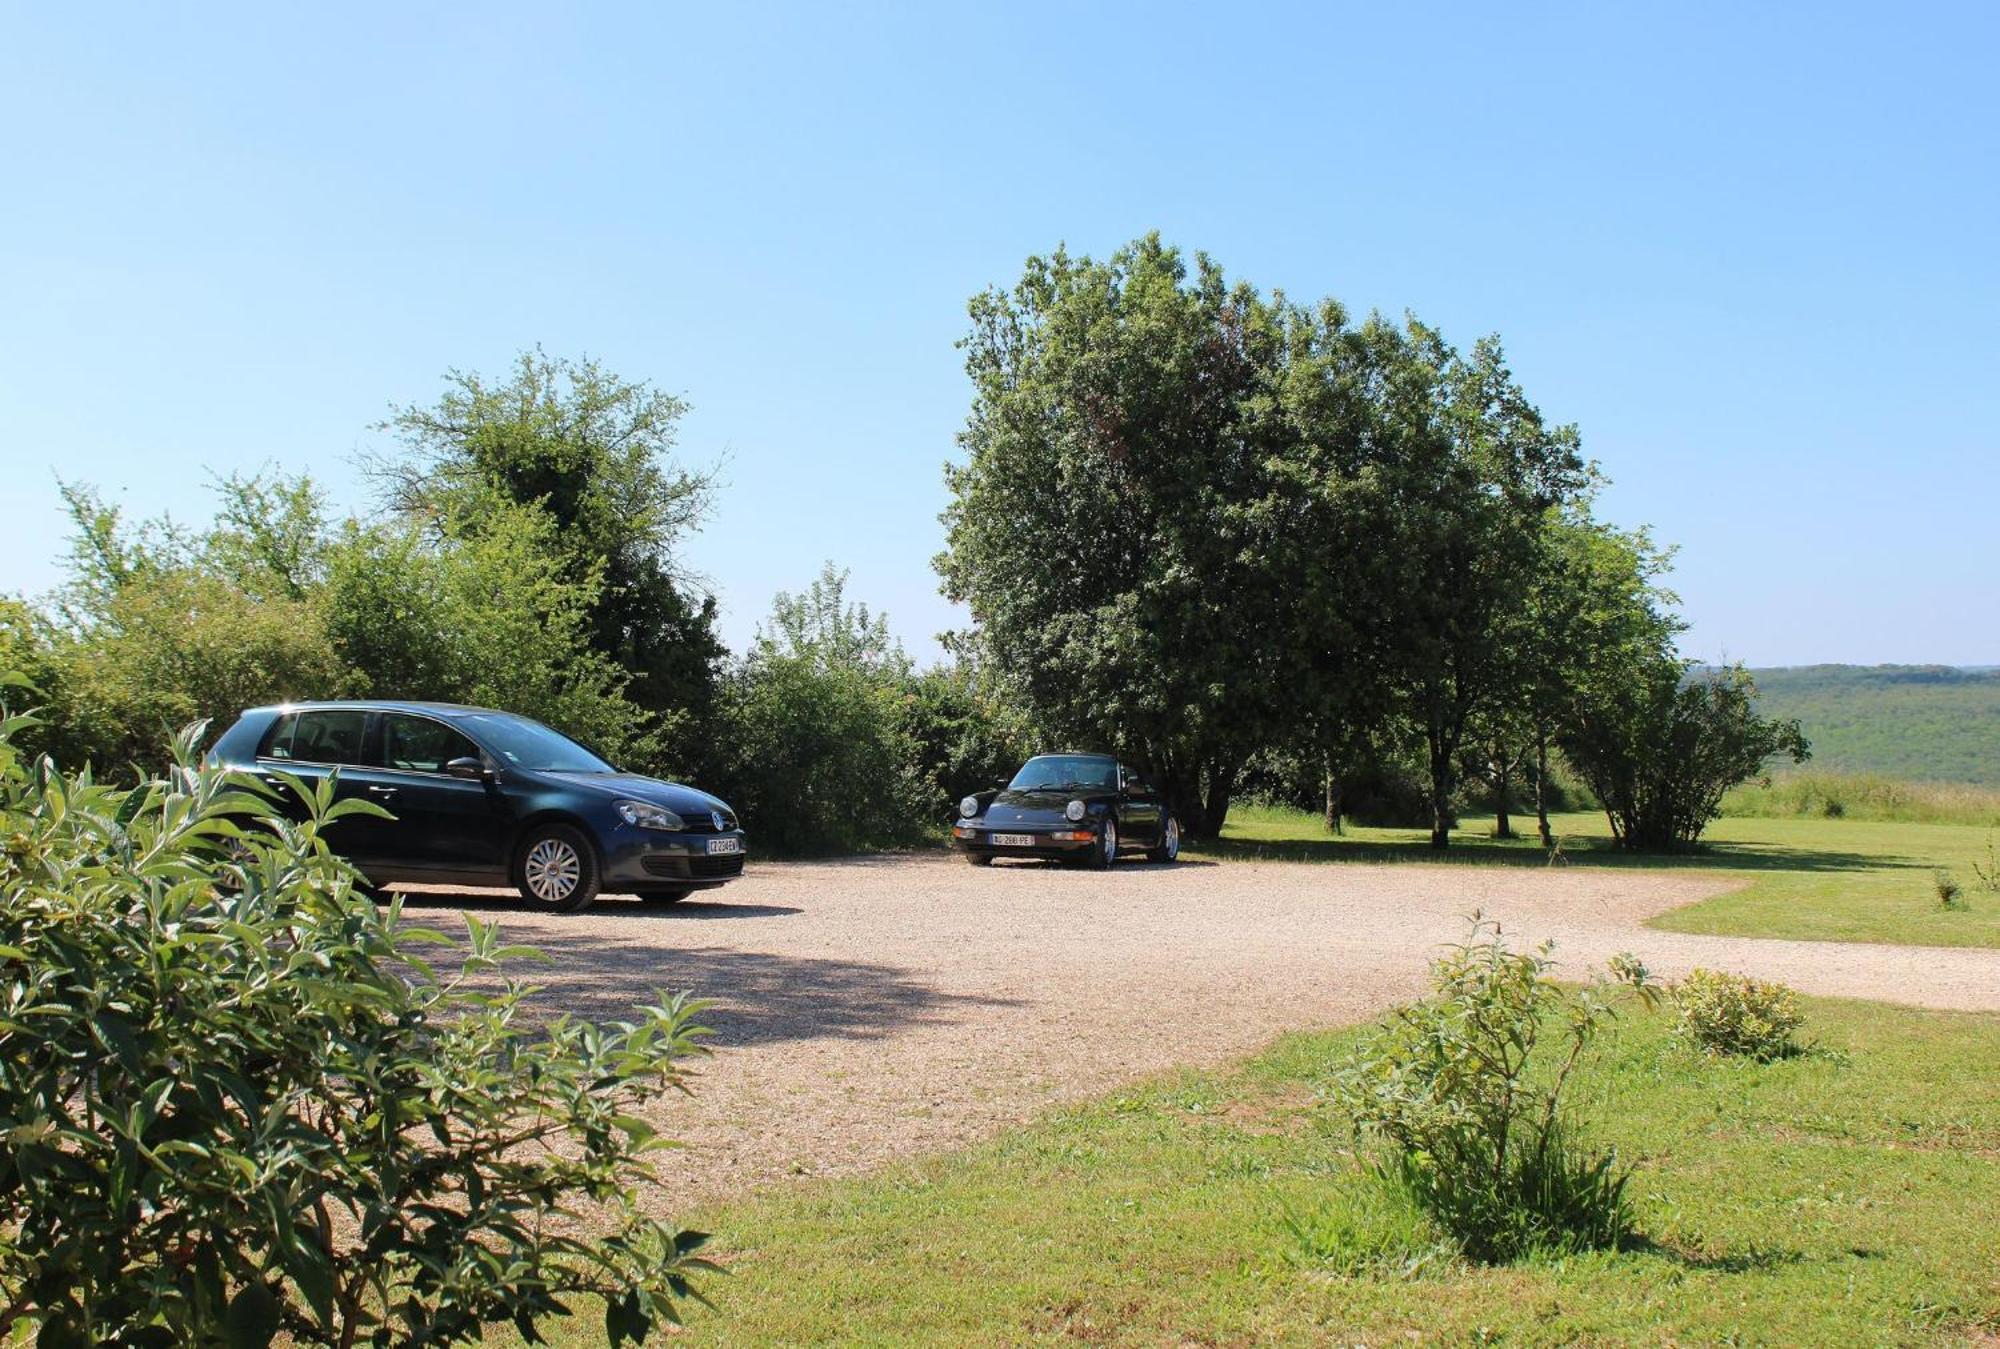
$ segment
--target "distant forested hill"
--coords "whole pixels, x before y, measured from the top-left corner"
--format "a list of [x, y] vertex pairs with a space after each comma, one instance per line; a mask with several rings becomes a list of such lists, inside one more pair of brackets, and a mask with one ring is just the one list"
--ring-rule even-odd
[[1964, 669], [1940, 666], [1816, 666], [1754, 670], [1764, 713], [1799, 719], [1813, 747], [1812, 768], [1851, 772], [1872, 772], [1903, 778], [2000, 786], [2000, 668]]

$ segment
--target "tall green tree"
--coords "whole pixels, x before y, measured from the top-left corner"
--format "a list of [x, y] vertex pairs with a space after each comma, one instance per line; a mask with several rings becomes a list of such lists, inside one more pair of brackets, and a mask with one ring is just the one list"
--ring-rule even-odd
[[1036, 723], [1065, 744], [1114, 751], [1144, 760], [1161, 780], [1190, 838], [1219, 832], [1243, 763], [1283, 727], [1297, 708], [1300, 649], [1292, 640], [1296, 585], [1280, 542], [1311, 485], [1276, 476], [1271, 468], [1312, 431], [1291, 414], [1307, 397], [1287, 397], [1291, 351], [1340, 316], [1311, 314], [1228, 279], [1207, 256], [1188, 261], [1153, 234], [1099, 262], [1062, 251], [1029, 260], [1017, 286], [975, 296], [964, 351], [975, 393], [959, 444], [965, 459], [948, 467], [947, 547], [937, 561], [947, 595], [970, 606], [982, 652], [1027, 701]]
[[1434, 849], [1447, 847], [1468, 733], [1482, 715], [1495, 717], [1507, 699], [1517, 696], [1531, 661], [1527, 597], [1534, 579], [1545, 568], [1551, 513], [1580, 498], [1589, 483], [1574, 427], [1549, 425], [1520, 389], [1495, 338], [1482, 339], [1469, 354], [1456, 351], [1434, 330], [1413, 319], [1398, 327], [1371, 321], [1365, 334], [1381, 380], [1375, 404], [1380, 448], [1373, 465], [1385, 504], [1383, 538], [1399, 608], [1392, 661], [1408, 715], [1421, 732], [1428, 772]]
[[436, 403], [403, 407], [384, 426], [400, 439], [403, 452], [376, 465], [391, 505], [403, 515], [461, 537], [477, 532], [495, 500], [545, 511], [553, 524], [549, 536], [570, 582], [596, 585], [587, 627], [591, 647], [630, 674], [626, 697], [650, 712], [681, 718], [689, 733], [674, 746], [683, 760], [700, 752], [705, 740], [694, 732], [711, 711], [722, 647], [715, 633], [715, 599], [699, 594], [680, 563], [680, 548], [706, 515], [713, 496], [713, 475], [685, 468], [673, 452], [685, 402], [646, 383], [622, 379], [592, 360], [554, 359], [537, 350], [523, 353], [502, 380], [455, 369]]

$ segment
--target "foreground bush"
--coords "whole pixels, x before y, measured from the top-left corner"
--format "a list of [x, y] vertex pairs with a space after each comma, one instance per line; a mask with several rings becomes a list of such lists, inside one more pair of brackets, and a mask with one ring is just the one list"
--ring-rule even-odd
[[372, 904], [320, 840], [327, 824], [359, 807], [312, 795], [310, 822], [294, 827], [218, 773], [187, 768], [194, 733], [182, 738], [175, 779], [118, 791], [17, 756], [15, 717], [0, 724], [0, 1230], [0, 1340], [23, 1323], [37, 1326], [42, 1345], [116, 1343], [399, 1343], [471, 1341], [485, 1324], [511, 1322], [526, 1335], [575, 1295], [601, 1295], [613, 1344], [675, 1319], [704, 1238], [646, 1217], [634, 1202], [659, 1139], [635, 1111], [682, 1083], [675, 1061], [695, 1048], [694, 1005], [679, 1001], [638, 1011], [633, 1024], [607, 1028], [561, 1016], [538, 1029], [524, 1025], [523, 986], [490, 977], [515, 951], [475, 920], [461, 968], [440, 976], [418, 957], [423, 944], [445, 941]]
[[1672, 990], [1680, 1035], [1691, 1044], [1712, 1053], [1744, 1056], [1766, 1062], [1798, 1051], [1792, 1035], [1805, 1021], [1795, 992], [1787, 986], [1705, 969], [1695, 969]]
[[[1400, 1010], [1390, 1023], [1362, 1045], [1338, 1081], [1336, 1100], [1351, 1114], [1360, 1133], [1389, 1145], [1383, 1176], [1401, 1187], [1476, 1261], [1503, 1262], [1534, 1250], [1579, 1250], [1619, 1245], [1631, 1232], [1632, 1218], [1625, 1192], [1628, 1176], [1611, 1152], [1593, 1152], [1579, 1143], [1580, 1124], [1564, 1094], [1599, 1028], [1616, 1014], [1603, 981], [1573, 993], [1551, 980], [1550, 947], [1518, 954], [1505, 947], [1498, 927], [1475, 920], [1473, 935], [1433, 964], [1433, 994]], [[1649, 1000], [1654, 995], [1643, 966], [1622, 956], [1612, 970]]]

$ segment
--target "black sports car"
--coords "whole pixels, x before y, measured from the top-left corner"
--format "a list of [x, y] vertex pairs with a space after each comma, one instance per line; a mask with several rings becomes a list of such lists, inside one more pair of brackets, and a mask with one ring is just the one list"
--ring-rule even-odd
[[1135, 851], [1154, 861], [1171, 862], [1179, 855], [1180, 828], [1164, 798], [1141, 775], [1107, 754], [1063, 753], [1032, 757], [1003, 788], [962, 799], [951, 842], [975, 865], [988, 865], [996, 858], [1044, 858], [1105, 868]]

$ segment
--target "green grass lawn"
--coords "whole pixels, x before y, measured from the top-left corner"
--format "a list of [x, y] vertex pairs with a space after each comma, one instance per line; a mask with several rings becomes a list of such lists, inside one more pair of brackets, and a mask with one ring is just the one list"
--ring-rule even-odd
[[[1152, 1344], [1439, 1340], [1854, 1343], [1984, 1342], [2000, 1321], [2000, 1018], [1815, 1000], [1807, 1003], [1816, 1052], [1768, 1065], [1710, 1060], [1675, 1044], [1666, 1014], [1627, 1013], [1582, 1081], [1593, 1139], [1633, 1162], [1642, 1240], [1635, 1249], [1488, 1268], [1466, 1265], [1419, 1219], [1357, 1170], [1342, 1123], [1313, 1099], [1355, 1033], [1294, 1035], [1235, 1070], [1172, 1075], [1091, 1106], [1065, 1111], [976, 1148], [845, 1182], [812, 1182], [694, 1219], [713, 1230], [732, 1276], [709, 1284], [718, 1311], [692, 1310], [690, 1338], [701, 1343], [900, 1343], [1077, 1341]], [[553, 1330], [573, 1343], [595, 1342], [583, 1318]]]
[[[1964, 825], [1835, 819], [1726, 817], [1712, 825], [1698, 854], [1667, 857], [1627, 854], [1612, 848], [1608, 826], [1601, 814], [1566, 814], [1554, 818], [1565, 865], [1705, 870], [1744, 880], [1744, 888], [1659, 916], [1651, 925], [1684, 932], [1947, 946], [2000, 947], [2000, 893], [1980, 890], [1973, 864], [1988, 864], [1988, 846], [2000, 848], [2000, 830]], [[1532, 837], [1503, 843], [1490, 837], [1491, 820], [1468, 820], [1442, 858], [1427, 848], [1427, 831], [1352, 827], [1340, 837], [1329, 836], [1316, 816], [1294, 810], [1256, 806], [1233, 809], [1222, 839], [1203, 850], [1211, 855], [1321, 861], [1408, 861], [1468, 865], [1547, 866], [1548, 857]], [[1948, 869], [1963, 885], [1967, 909], [1948, 912], [1937, 903], [1933, 872]], [[1515, 825], [1533, 831], [1532, 817]]]

